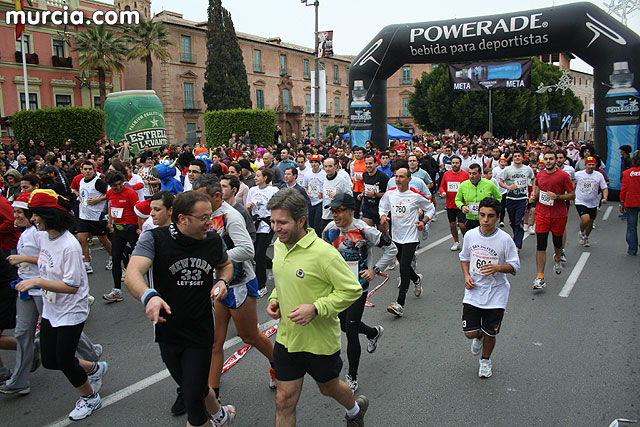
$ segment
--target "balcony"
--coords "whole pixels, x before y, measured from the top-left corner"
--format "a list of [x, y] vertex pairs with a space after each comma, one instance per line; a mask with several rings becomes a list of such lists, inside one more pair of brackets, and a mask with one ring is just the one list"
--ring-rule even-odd
[[[26, 59], [26, 63], [29, 64], [39, 64], [39, 59], [37, 54], [35, 53], [31, 53], [33, 54], [26, 53], [25, 57]], [[21, 51], [17, 51], [16, 50], [15, 55], [16, 62], [21, 63], [22, 63], [22, 53]]]
[[275, 110], [278, 113], [302, 114], [304, 111], [302, 106], [280, 105], [278, 105]]
[[202, 107], [200, 101], [186, 100], [185, 100], [183, 109], [185, 113], [193, 112], [197, 112], [201, 111]]
[[73, 68], [72, 58], [70, 57], [63, 57], [55, 56], [56, 55], [52, 56], [52, 63], [54, 67], [58, 67]]
[[193, 53], [182, 53], [180, 58], [180, 62], [182, 63], [191, 64], [196, 64], [197, 62], [197, 55]]

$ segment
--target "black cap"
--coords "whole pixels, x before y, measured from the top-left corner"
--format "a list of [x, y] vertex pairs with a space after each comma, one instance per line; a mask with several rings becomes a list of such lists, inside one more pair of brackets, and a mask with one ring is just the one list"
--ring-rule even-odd
[[251, 172], [253, 172], [253, 169], [251, 168], [251, 164], [249, 160], [245, 159], [240, 159], [238, 162], [238, 163], [243, 169], [247, 169]]
[[351, 209], [355, 209], [355, 201], [352, 195], [348, 193], [338, 193], [324, 209], [334, 208], [338, 208], [342, 206]]

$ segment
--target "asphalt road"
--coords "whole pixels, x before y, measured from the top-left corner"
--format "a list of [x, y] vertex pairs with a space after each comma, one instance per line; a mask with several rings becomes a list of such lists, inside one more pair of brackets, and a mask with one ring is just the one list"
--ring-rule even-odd
[[[409, 292], [404, 318], [396, 319], [386, 311], [386, 305], [396, 299], [398, 270], [390, 271], [390, 281], [369, 299], [376, 307], [366, 308], [363, 320], [372, 325], [381, 324], [386, 328], [377, 351], [371, 355], [363, 349], [359, 372], [360, 393], [367, 395], [372, 403], [366, 417], [367, 426], [607, 426], [616, 418], [640, 419], [640, 345], [637, 332], [640, 318], [640, 259], [626, 255], [625, 222], [618, 218], [616, 205], [606, 220], [602, 219], [609, 207], [602, 208], [588, 249], [577, 242], [577, 217], [573, 208], [569, 216], [567, 247], [568, 262], [562, 274], [556, 277], [548, 263], [546, 274], [547, 288], [537, 294], [530, 289], [535, 275], [535, 236], [526, 237], [521, 255], [521, 271], [511, 279], [511, 296], [493, 356], [493, 378], [478, 379], [478, 360], [469, 353], [469, 342], [462, 334], [460, 324], [463, 283], [457, 253], [451, 252], [446, 215], [440, 213], [418, 255], [418, 271], [425, 275], [423, 296], [418, 299]], [[105, 407], [77, 425], [106, 426], [185, 426], [187, 416], [171, 417], [169, 410], [175, 396], [175, 383], [168, 377], [153, 338], [151, 325], [144, 315], [142, 306], [125, 291], [124, 303], [106, 304], [100, 297], [112, 287], [111, 273], [103, 269], [106, 256], [103, 250], [93, 249], [94, 274], [90, 275], [91, 293], [97, 298], [84, 331], [97, 343], [104, 345], [104, 358], [110, 365], [101, 393]], [[26, 396], [0, 396], [0, 426], [68, 426], [67, 414], [73, 407], [78, 395], [61, 373], [41, 368], [31, 376], [31, 393]], [[273, 426], [276, 393], [268, 388], [268, 361], [253, 349], [222, 377], [222, 401], [238, 406], [237, 426]], [[298, 409], [298, 426], [343, 426], [344, 412], [335, 401], [321, 395], [311, 378], [307, 377]], [[241, 348], [231, 323], [226, 355]], [[258, 314], [261, 325], [269, 322], [265, 298], [258, 301]], [[577, 280], [568, 296], [559, 296], [571, 275]], [[1, 355], [8, 367], [13, 366], [13, 352], [3, 351]], [[343, 376], [346, 372], [346, 343], [343, 338]], [[581, 258], [588, 257], [581, 272], [575, 266]]]

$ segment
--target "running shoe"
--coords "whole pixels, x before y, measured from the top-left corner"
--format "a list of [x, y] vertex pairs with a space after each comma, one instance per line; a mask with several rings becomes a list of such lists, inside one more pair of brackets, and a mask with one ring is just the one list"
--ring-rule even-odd
[[12, 375], [12, 372], [6, 366], [2, 366], [1, 368], [0, 366], [0, 383], [2, 383], [10, 379]]
[[95, 300], [95, 297], [91, 295], [89, 295], [88, 298], [89, 307], [90, 307], [94, 304]]
[[535, 225], [533, 225], [529, 227], [528, 232], [531, 235], [535, 235], [536, 233], [535, 229]]
[[556, 259], [554, 255], [554, 273], [558, 275], [562, 273], [563, 265], [561, 259]]
[[418, 281], [414, 283], [414, 294], [416, 297], [420, 297], [422, 293], [422, 287], [421, 283], [423, 278], [423, 275], [421, 274], [417, 274], [418, 276]]
[[88, 274], [92, 274], [93, 273], [93, 269], [90, 263], [86, 262], [84, 264], [86, 273]]
[[232, 424], [237, 412], [235, 407], [232, 405], [226, 405], [222, 407], [224, 414], [224, 416], [221, 420], [217, 421], [211, 417], [210, 422], [211, 426], [218, 427], [226, 427]]
[[267, 295], [268, 291], [268, 289], [265, 285], [265, 287], [259, 289], [258, 292], [258, 297], [261, 298]]
[[422, 240], [426, 240], [429, 236], [429, 231], [426, 229], [422, 231]]
[[121, 277], [121, 282], [124, 283], [126, 275], [126, 269], [123, 268], [122, 274]]
[[276, 389], [277, 387], [276, 383], [275, 370], [272, 368], [270, 368], [269, 373], [270, 377], [269, 378], [269, 388], [272, 389]]
[[585, 247], [590, 247], [590, 243], [588, 237], [585, 237], [583, 245]]
[[94, 351], [96, 355], [96, 361], [99, 360], [103, 353], [103, 346], [99, 344], [94, 344]]
[[108, 372], [108, 363], [103, 361], [99, 362], [95, 362], [96, 366], [96, 371], [89, 375], [88, 373], [88, 378], [94, 392], [97, 394], [101, 388], [104, 375]]
[[579, 243], [582, 245], [584, 245], [584, 240], [585, 242], [586, 237], [585, 233], [581, 231], [579, 231]]
[[403, 315], [403, 306], [396, 302], [393, 303], [387, 307], [387, 311], [392, 314], [393, 314], [398, 317], [402, 317]]
[[94, 393], [93, 397], [81, 397], [76, 403], [74, 410], [68, 416], [70, 420], [76, 421], [81, 420], [91, 415], [95, 411], [96, 411], [102, 407], [102, 402], [100, 397], [98, 393]]
[[352, 378], [350, 375], [346, 375], [345, 381], [346, 383], [351, 389], [354, 394], [358, 389], [358, 384], [357, 380]]
[[433, 218], [430, 219], [431, 222], [437, 222], [437, 214], [434, 214]]
[[533, 283], [533, 289], [536, 290], [540, 290], [544, 288], [546, 284], [544, 280], [544, 278], [536, 277], [536, 278]]
[[21, 388], [13, 388], [6, 385], [6, 383], [2, 383], [4, 384], [0, 384], [0, 393], [3, 394], [11, 394], [26, 395], [30, 393], [30, 388], [29, 386]]
[[475, 356], [479, 355], [483, 345], [483, 340], [480, 338], [473, 338], [471, 344], [471, 354]]
[[346, 427], [364, 427], [364, 417], [367, 411], [369, 405], [369, 401], [367, 397], [363, 395], [361, 395], [356, 398], [356, 403], [358, 403], [360, 410], [356, 417], [351, 419], [345, 416], [346, 422]]
[[377, 345], [378, 341], [382, 336], [384, 332], [384, 328], [380, 325], [374, 326], [378, 333], [377, 334], [374, 338], [368, 340], [367, 348], [367, 352], [369, 353], [373, 353], [377, 349]]
[[461, 247], [459, 242], [455, 242], [450, 249], [452, 251], [456, 251], [460, 250], [460, 246]]
[[387, 266], [386, 270], [394, 270], [399, 264], [397, 260], [395, 259], [393, 260], [395, 261], [388, 266]]
[[113, 266], [112, 258], [110, 256], [105, 265], [105, 270], [112, 270]]
[[488, 378], [492, 376], [492, 364], [491, 359], [480, 359], [479, 362], [479, 369], [478, 374], [480, 378]]
[[110, 293], [106, 294], [103, 295], [103, 299], [110, 303], [113, 302], [119, 302], [123, 301], [123, 298], [122, 291], [118, 289], [114, 288]]
[[34, 340], [34, 353], [32, 361], [32, 365], [30, 369], [30, 372], [34, 372], [39, 368], [41, 364], [40, 351], [40, 340], [39, 338]]
[[523, 226], [523, 231], [526, 232], [528, 231], [529, 227], [529, 226], [526, 222]]
[[183, 415], [187, 411], [186, 406], [181, 388], [179, 386], [176, 390], [177, 394], [175, 402], [173, 404], [170, 409], [172, 415], [175, 416]]
[[566, 254], [564, 249], [562, 249], [561, 254], [561, 255], [560, 259], [564, 267], [564, 265], [567, 261]]

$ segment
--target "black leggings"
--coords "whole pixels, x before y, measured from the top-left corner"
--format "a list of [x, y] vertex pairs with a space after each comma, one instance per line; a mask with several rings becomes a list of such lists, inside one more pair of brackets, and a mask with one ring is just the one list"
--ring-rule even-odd
[[135, 247], [138, 238], [137, 227], [130, 227], [123, 231], [115, 229], [111, 236], [112, 248], [112, 275], [115, 289], [121, 289], [122, 263], [124, 260], [125, 266], [128, 262], [127, 243], [133, 248]]
[[265, 288], [267, 277], [266, 270], [272, 268], [272, 260], [266, 254], [268, 248], [273, 238], [274, 233], [271, 229], [269, 233], [257, 233], [254, 245], [255, 251], [254, 259], [256, 264], [255, 269], [256, 276], [258, 280], [259, 289]]
[[190, 425], [197, 426], [203, 425], [209, 421], [209, 414], [205, 405], [205, 399], [209, 393], [209, 387], [207, 383], [210, 366], [212, 351], [212, 347], [206, 348], [186, 348], [183, 346], [161, 342], [159, 343], [162, 359], [176, 383], [181, 387]]
[[418, 243], [416, 242], [401, 244], [395, 243], [398, 249], [397, 258], [399, 262], [400, 274], [401, 281], [397, 300], [398, 304], [404, 306], [406, 296], [409, 286], [409, 281], [417, 282], [419, 278], [411, 265]]
[[48, 369], [55, 370], [61, 370], [73, 386], [77, 388], [83, 385], [87, 380], [87, 374], [79, 364], [78, 360], [75, 356], [77, 346], [84, 326], [84, 322], [71, 326], [65, 326], [53, 327], [46, 318], [42, 318], [40, 329], [41, 361], [43, 366]]
[[[543, 233], [536, 233], [537, 241], [537, 251], [546, 251], [547, 247], [548, 237], [548, 231]], [[561, 248], [562, 244], [563, 236], [556, 236], [552, 234], [552, 241], [555, 248]]]
[[365, 306], [367, 292], [363, 292], [362, 296], [349, 307], [338, 315], [340, 320], [341, 330], [346, 333], [347, 339], [347, 354], [349, 365], [349, 374], [353, 379], [357, 378], [359, 363], [361, 352], [361, 347], [359, 339], [359, 334], [364, 334], [369, 339], [373, 339], [377, 335], [378, 331], [374, 328], [367, 325], [361, 320]]

